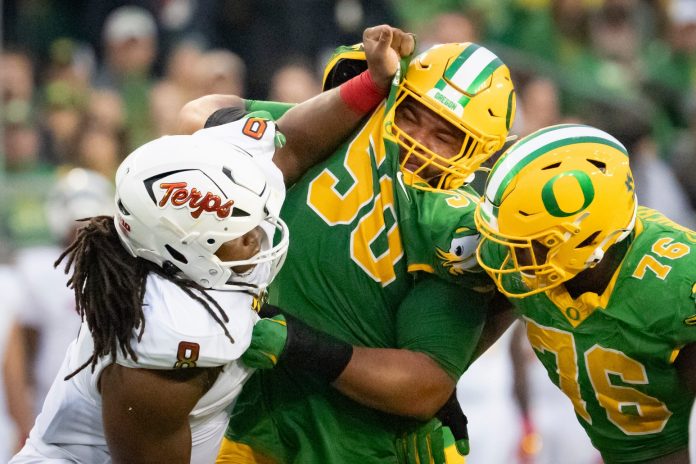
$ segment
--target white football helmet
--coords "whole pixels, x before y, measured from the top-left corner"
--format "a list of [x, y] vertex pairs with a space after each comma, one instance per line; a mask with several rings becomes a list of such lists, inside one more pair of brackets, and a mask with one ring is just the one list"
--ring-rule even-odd
[[106, 177], [95, 171], [81, 168], [73, 168], [59, 177], [49, 191], [45, 205], [46, 220], [50, 231], [57, 240], [64, 243], [70, 239], [73, 231], [81, 224], [75, 222], [80, 219], [102, 215], [112, 215], [114, 210], [113, 205], [114, 186]]
[[[187, 278], [207, 289], [255, 291], [265, 288], [283, 264], [289, 241], [288, 229], [279, 216], [285, 193], [282, 175], [272, 162], [274, 151], [275, 124], [265, 119], [247, 117], [234, 122], [188, 135], [166, 136], [143, 145], [125, 159], [116, 173], [116, 204], [115, 225], [122, 242], [131, 254], [155, 263], [167, 271], [177, 270]], [[214, 254], [222, 244], [242, 236], [260, 225], [265, 232], [260, 252], [249, 259], [223, 262]], [[243, 275], [236, 274], [232, 268], [250, 264], [256, 265], [253, 270]], [[278, 231], [277, 245], [272, 245]]]

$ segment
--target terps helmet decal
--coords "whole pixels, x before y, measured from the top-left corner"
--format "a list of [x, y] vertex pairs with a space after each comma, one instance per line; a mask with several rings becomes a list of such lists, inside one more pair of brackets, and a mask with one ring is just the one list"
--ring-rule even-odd
[[[164, 209], [170, 205], [176, 208], [188, 207], [192, 218], [197, 219], [204, 213], [214, 213], [217, 218], [222, 220], [232, 216], [246, 216], [250, 214], [238, 208], [234, 208], [234, 200], [228, 198], [217, 183], [207, 174], [197, 169], [185, 169], [166, 172], [149, 178], [143, 182], [152, 201], [160, 208]], [[231, 176], [227, 169], [223, 169], [224, 176]], [[184, 176], [188, 181], [180, 180]]]
[[175, 207], [181, 207], [187, 205], [191, 212], [191, 216], [196, 219], [204, 212], [216, 213], [218, 218], [224, 219], [230, 216], [234, 202], [233, 200], [228, 200], [224, 203], [220, 196], [209, 192], [204, 195], [197, 188], [193, 187], [189, 190], [187, 182], [175, 182], [173, 183], [162, 183], [158, 186], [166, 191], [164, 195], [158, 204], [161, 208], [165, 208], [168, 202]]

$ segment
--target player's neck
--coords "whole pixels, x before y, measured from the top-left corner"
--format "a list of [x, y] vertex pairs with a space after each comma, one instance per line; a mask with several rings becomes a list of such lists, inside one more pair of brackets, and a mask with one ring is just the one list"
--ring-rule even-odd
[[588, 292], [594, 293], [600, 295], [605, 291], [627, 251], [630, 240], [627, 239], [609, 248], [605, 254], [604, 258], [594, 267], [586, 269], [565, 283], [566, 289], [571, 298], [576, 299], [581, 295]]

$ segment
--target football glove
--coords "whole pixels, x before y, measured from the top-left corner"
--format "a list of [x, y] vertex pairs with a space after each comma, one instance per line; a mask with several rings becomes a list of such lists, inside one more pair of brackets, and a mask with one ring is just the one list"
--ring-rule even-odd
[[398, 464], [446, 464], [445, 456], [443, 430], [441, 422], [437, 419], [433, 418], [414, 431], [406, 433], [397, 439], [396, 446]]
[[440, 409], [436, 415], [442, 422], [442, 424], [450, 429], [455, 441], [455, 446], [459, 454], [463, 456], [468, 455], [470, 450], [468, 431], [468, 421], [462, 410], [454, 392], [445, 405]]
[[262, 318], [256, 323], [253, 329], [251, 341], [249, 348], [242, 354], [241, 359], [248, 367], [259, 369], [269, 369], [274, 367], [277, 363], [279, 358], [285, 347], [287, 336], [287, 325], [285, 316], [279, 314], [269, 318]]

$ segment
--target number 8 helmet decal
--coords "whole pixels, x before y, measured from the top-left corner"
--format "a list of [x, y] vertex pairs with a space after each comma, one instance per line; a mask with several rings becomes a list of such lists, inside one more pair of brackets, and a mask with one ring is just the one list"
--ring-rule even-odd
[[476, 211], [475, 220], [482, 237], [477, 252], [478, 261], [493, 279], [501, 292], [510, 297], [522, 297], [552, 289], [599, 262], [608, 248], [628, 236], [635, 224], [637, 202], [626, 149], [618, 140], [601, 130], [583, 125], [557, 125], [538, 131], [522, 139], [505, 152], [493, 168], [487, 181], [484, 196]]
[[[188, 135], [166, 136], [143, 145], [125, 159], [116, 173], [116, 204], [115, 225], [122, 242], [131, 254], [151, 261], [166, 269], [174, 270], [205, 288], [255, 291], [266, 287], [282, 265], [287, 249], [289, 237], [287, 227], [279, 217], [285, 191], [281, 173], [273, 163], [275, 127], [274, 122], [255, 118], [244, 118], [234, 122]], [[233, 261], [222, 261], [214, 254], [222, 244], [242, 236], [260, 225], [264, 232], [260, 252], [248, 259]], [[256, 265], [250, 275], [237, 275], [231, 268], [251, 264]], [[277, 245], [272, 243], [277, 235]]]

